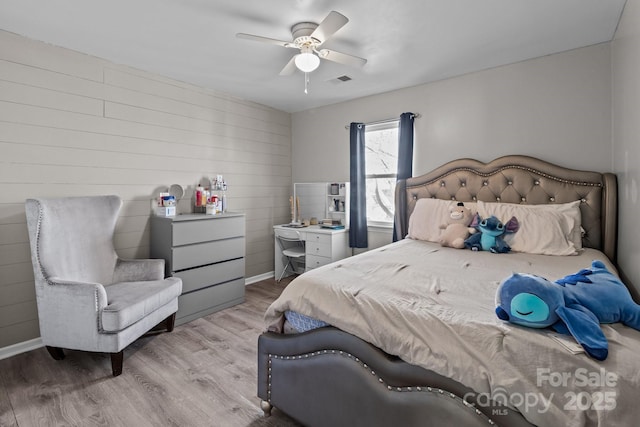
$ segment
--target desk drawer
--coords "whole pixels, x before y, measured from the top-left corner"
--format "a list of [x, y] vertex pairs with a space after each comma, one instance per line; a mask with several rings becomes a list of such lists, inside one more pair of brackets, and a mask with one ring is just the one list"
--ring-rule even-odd
[[173, 275], [182, 279], [183, 283], [182, 294], [186, 293], [212, 285], [238, 278], [244, 277], [245, 263], [244, 258], [233, 260], [182, 271]]
[[326, 265], [330, 263], [331, 263], [331, 258], [314, 255], [308, 255], [306, 258], [305, 262], [305, 266], [307, 271], [312, 269]]
[[331, 234], [327, 233], [317, 233], [307, 232], [306, 235], [306, 240], [307, 244], [311, 244], [315, 243], [320, 244], [331, 245]]
[[307, 241], [306, 248], [306, 255], [314, 255], [331, 258], [331, 244], [319, 243], [312, 241]]
[[245, 234], [245, 220], [241, 215], [236, 217], [225, 217], [187, 221], [173, 222], [173, 233], [172, 246], [177, 246], [213, 240], [226, 239], [236, 237], [243, 237]]
[[173, 272], [185, 269], [214, 263], [234, 258], [244, 257], [245, 247], [245, 241], [244, 237], [235, 238], [210, 242], [177, 247], [172, 249], [172, 263], [171, 267]]

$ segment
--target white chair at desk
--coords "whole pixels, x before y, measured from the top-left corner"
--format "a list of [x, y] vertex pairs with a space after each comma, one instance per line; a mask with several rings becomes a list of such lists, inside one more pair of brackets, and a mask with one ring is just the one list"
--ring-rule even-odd
[[[286, 230], [280, 229], [275, 231], [275, 237], [278, 243], [282, 255], [286, 260], [281, 274], [277, 281], [279, 283], [287, 273], [288, 270], [293, 273], [297, 273], [301, 270], [304, 271], [305, 255], [305, 242], [297, 230]], [[293, 263], [298, 264], [298, 270], [294, 264]]]

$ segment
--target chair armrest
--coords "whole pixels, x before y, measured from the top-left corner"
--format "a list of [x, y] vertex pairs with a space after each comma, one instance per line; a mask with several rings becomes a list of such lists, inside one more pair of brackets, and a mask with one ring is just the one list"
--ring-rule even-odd
[[47, 283], [42, 290], [43, 294], [38, 296], [38, 312], [41, 335], [44, 344], [64, 348], [81, 349], [91, 351], [101, 351], [98, 336], [102, 328], [100, 314], [108, 304], [107, 294], [103, 285], [98, 283], [69, 280], [57, 277], [47, 278]]
[[113, 283], [123, 282], [146, 281], [160, 280], [164, 279], [164, 269], [165, 261], [162, 259], [118, 259], [115, 267], [113, 279]]
[[107, 306], [108, 304], [107, 294], [103, 285], [99, 283], [89, 282], [83, 282], [64, 279], [56, 277], [50, 277], [47, 281], [50, 286], [45, 289], [49, 290], [57, 295], [56, 306], [62, 306], [67, 304], [71, 307], [77, 307], [81, 301], [89, 301], [93, 303], [87, 306], [92, 307], [92, 311], [98, 311]]

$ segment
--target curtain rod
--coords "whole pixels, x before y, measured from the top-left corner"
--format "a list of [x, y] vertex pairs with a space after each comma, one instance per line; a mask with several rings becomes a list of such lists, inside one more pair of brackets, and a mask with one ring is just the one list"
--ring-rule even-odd
[[[393, 118], [375, 121], [373, 122], [364, 123], [365, 125], [366, 126], [382, 124], [391, 122], [395, 121], [399, 121], [399, 117], [397, 118]], [[415, 118], [420, 118], [422, 114], [416, 113], [415, 112], [414, 117]], [[350, 125], [346, 125], [344, 129], [350, 129]]]

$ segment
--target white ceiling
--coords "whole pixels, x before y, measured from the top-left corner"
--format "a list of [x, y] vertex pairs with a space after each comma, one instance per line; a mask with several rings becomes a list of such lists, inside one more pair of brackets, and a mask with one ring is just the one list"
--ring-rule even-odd
[[[221, 91], [289, 112], [294, 112], [437, 80], [457, 75], [607, 41], [613, 38], [625, 0], [269, 0], [0, 0], [0, 28], [18, 34], [187, 82]], [[351, 20], [321, 47], [367, 58], [368, 62], [361, 70], [326, 61], [310, 75], [310, 94], [303, 94], [304, 81], [302, 72], [282, 78], [279, 73], [296, 50], [235, 38], [238, 31], [283, 40], [291, 40], [291, 25], [303, 21], [320, 22], [332, 9], [344, 14]], [[336, 78], [346, 74], [354, 80], [338, 84]]]

